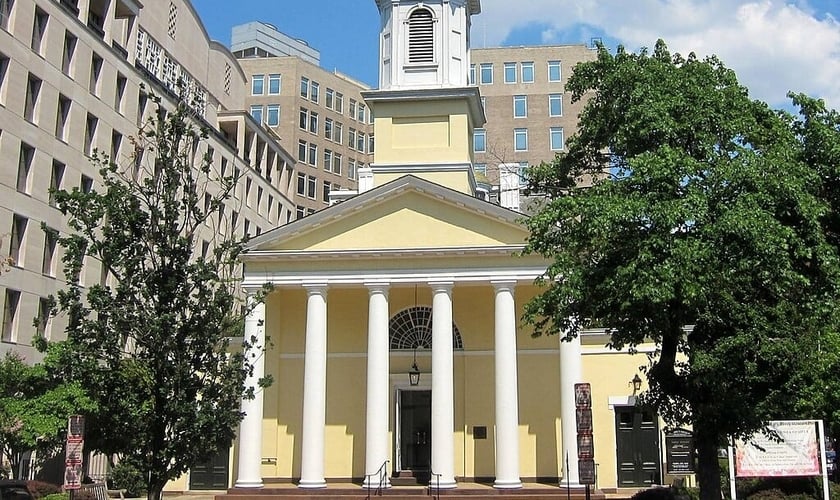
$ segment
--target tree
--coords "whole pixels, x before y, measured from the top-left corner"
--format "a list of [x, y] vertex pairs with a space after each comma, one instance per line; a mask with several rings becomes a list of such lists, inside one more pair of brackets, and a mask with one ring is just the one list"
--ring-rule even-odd
[[37, 468], [38, 464], [54, 456], [62, 450], [63, 440], [62, 431], [66, 429], [68, 417], [81, 411], [93, 410], [93, 403], [78, 384], [61, 382], [50, 376], [44, 365], [29, 365], [16, 353], [7, 353], [0, 363], [0, 452], [9, 459], [13, 478], [20, 479], [21, 464], [26, 452], [34, 451], [37, 462], [30, 466]]
[[650, 387], [639, 399], [657, 410], [669, 426], [692, 425], [698, 452], [698, 476], [702, 499], [720, 499], [719, 467], [716, 452], [729, 436], [744, 437], [764, 428], [767, 419], [778, 417], [797, 391], [795, 374], [801, 373], [804, 357], [792, 356], [817, 332], [831, 329], [836, 301], [837, 249], [827, 243], [821, 223], [829, 212], [819, 193], [818, 173], [799, 157], [801, 144], [788, 116], [751, 99], [734, 74], [715, 57], [703, 59], [670, 54], [664, 42], [658, 41], [652, 54], [645, 49], [634, 55], [619, 47], [614, 56], [600, 46], [597, 60], [577, 65], [567, 85], [574, 100], [589, 99], [581, 114], [579, 133], [569, 141], [567, 154], [531, 170], [530, 190], [545, 194], [545, 201], [528, 223], [530, 234], [527, 250], [552, 260], [541, 282], [545, 289], [526, 306], [526, 318], [535, 325], [535, 335], [558, 333], [568, 341], [591, 323], [609, 326], [611, 348], [635, 347], [646, 341], [656, 342], [657, 350], [644, 368]]
[[[244, 386], [252, 367], [252, 358], [230, 348], [229, 339], [241, 336], [247, 308], [237, 293], [238, 256], [246, 239], [229, 236], [207, 252], [201, 238], [219, 230], [211, 227], [238, 179], [217, 173], [211, 154], [197, 155], [208, 131], [194, 127], [191, 107], [183, 101], [168, 113], [158, 98], [153, 98], [157, 113], [133, 141], [136, 149], [136, 160], [124, 168], [96, 152], [91, 160], [100, 167], [102, 191], [55, 192], [56, 205], [67, 217], [71, 233], [58, 239], [66, 251], [63, 259], [68, 286], [58, 294], [58, 310], [69, 318], [65, 341], [58, 347], [55, 368], [83, 386], [98, 404], [98, 412], [89, 416], [86, 441], [100, 451], [119, 454], [138, 465], [148, 479], [148, 499], [159, 500], [164, 484], [229, 447], [242, 416], [240, 405], [242, 397], [251, 397], [257, 388]], [[100, 261], [109, 279], [84, 289], [79, 279], [84, 259]], [[249, 337], [243, 341], [246, 352], [253, 353], [254, 345]], [[144, 155], [151, 168], [140, 161]]]

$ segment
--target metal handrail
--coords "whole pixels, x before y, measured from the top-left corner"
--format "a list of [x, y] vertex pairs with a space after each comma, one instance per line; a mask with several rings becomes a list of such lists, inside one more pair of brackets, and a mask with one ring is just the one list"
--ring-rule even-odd
[[[439, 500], [440, 496], [440, 479], [442, 474], [435, 473], [432, 471], [430, 471], [430, 475], [434, 478], [436, 483], [435, 490], [435, 500]], [[432, 483], [430, 479], [427, 496], [432, 496]]]
[[365, 485], [367, 492], [367, 500], [369, 500], [371, 496], [371, 477], [379, 475], [379, 480], [378, 485], [376, 489], [375, 496], [382, 496], [382, 493], [387, 476], [387, 465], [390, 461], [386, 459], [377, 471], [371, 474], [367, 474], [366, 477]]

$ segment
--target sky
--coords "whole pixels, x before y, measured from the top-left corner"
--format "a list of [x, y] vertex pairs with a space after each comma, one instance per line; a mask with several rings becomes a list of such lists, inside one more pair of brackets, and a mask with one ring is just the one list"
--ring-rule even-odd
[[[481, 0], [482, 13], [473, 17], [472, 44], [474, 48], [504, 46], [590, 43], [597, 37], [612, 51], [620, 44], [633, 51], [652, 46], [661, 37], [672, 52], [702, 56], [714, 54], [737, 73], [740, 82], [749, 88], [752, 97], [763, 100], [778, 108], [790, 108], [787, 91], [801, 92], [824, 99], [831, 108], [840, 108], [840, 0]], [[328, 70], [337, 70], [376, 88], [378, 80], [377, 54], [378, 50], [379, 16], [375, 0], [192, 0], [211, 37], [229, 46], [231, 26], [252, 21], [266, 21], [291, 36], [304, 39], [321, 53], [321, 66]]]

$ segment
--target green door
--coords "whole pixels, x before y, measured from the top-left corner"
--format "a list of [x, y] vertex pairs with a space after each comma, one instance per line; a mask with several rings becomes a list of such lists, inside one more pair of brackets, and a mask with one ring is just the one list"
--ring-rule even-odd
[[651, 410], [638, 408], [630, 406], [615, 406], [616, 419], [617, 465], [618, 487], [644, 487], [661, 483], [659, 434], [658, 421], [657, 415]]
[[229, 450], [227, 450], [212, 458], [209, 462], [195, 466], [190, 471], [190, 482], [189, 486], [190, 490], [224, 490], [228, 489], [228, 476]]
[[401, 471], [412, 471], [415, 477], [421, 477], [423, 472], [428, 473], [431, 468], [431, 391], [425, 390], [402, 390], [400, 394], [400, 463]]

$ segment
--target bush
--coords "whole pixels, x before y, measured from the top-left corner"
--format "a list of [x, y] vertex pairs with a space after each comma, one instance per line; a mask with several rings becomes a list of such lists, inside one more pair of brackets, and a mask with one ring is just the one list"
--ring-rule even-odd
[[146, 481], [141, 471], [135, 466], [128, 461], [124, 460], [113, 467], [111, 474], [111, 480], [114, 489], [125, 489], [127, 497], [142, 497], [146, 496]]
[[747, 497], [750, 500], [784, 500], [786, 497], [785, 493], [779, 488], [773, 488], [771, 489], [767, 489], [756, 492]]
[[59, 486], [46, 482], [32, 480], [27, 482], [27, 488], [35, 499], [40, 499], [49, 495], [62, 492]]
[[670, 488], [658, 487], [647, 489], [638, 492], [631, 497], [631, 500], [675, 500], [674, 492]]
[[64, 492], [66, 493], [55, 493], [44, 496], [41, 500], [69, 500], [69, 493]]

